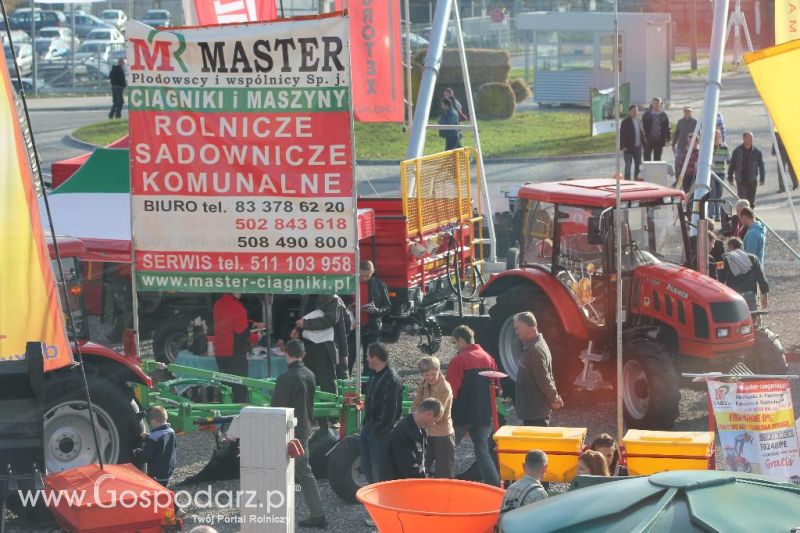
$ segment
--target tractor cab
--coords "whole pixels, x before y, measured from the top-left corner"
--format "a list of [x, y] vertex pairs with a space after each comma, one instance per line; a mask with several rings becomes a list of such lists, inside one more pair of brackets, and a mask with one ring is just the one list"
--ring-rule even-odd
[[[614, 320], [614, 297], [609, 291], [615, 279], [614, 229], [616, 212], [615, 181], [606, 179], [546, 183], [520, 188], [519, 196], [523, 219], [520, 237], [520, 262], [522, 267], [545, 270], [564, 286], [586, 319], [594, 326], [601, 328]], [[681, 204], [684, 196], [681, 191], [641, 182], [622, 182], [622, 208], [619, 213], [622, 225], [622, 277], [625, 288], [630, 289], [633, 272], [639, 267], [669, 262], [681, 265], [686, 263], [687, 236]], [[627, 309], [629, 300], [622, 305]]]
[[[69, 308], [71, 312], [77, 338], [72, 340], [89, 340], [88, 324], [83, 289], [82, 259], [86, 253], [86, 246], [80, 239], [58, 235], [57, 239], [60, 258], [64, 276], [63, 281], [59, 276], [59, 270], [52, 235], [46, 235], [47, 243], [53, 271], [58, 284], [62, 310], [65, 314]], [[72, 329], [67, 327], [68, 335], [72, 336]], [[69, 323], [65, 317], [64, 324]]]

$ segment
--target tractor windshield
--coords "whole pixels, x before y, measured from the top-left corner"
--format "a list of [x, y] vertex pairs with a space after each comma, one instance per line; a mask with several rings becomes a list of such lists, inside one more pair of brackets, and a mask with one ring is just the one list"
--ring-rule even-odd
[[[86, 318], [82, 290], [82, 284], [81, 265], [77, 258], [73, 257], [62, 257], [62, 263], [64, 278], [63, 284], [59, 276], [59, 272], [58, 265], [56, 260], [51, 260], [53, 271], [58, 283], [60, 297], [62, 310], [65, 316], [64, 323], [67, 327], [68, 336], [72, 338], [72, 330], [69, 326], [69, 322], [66, 316], [67, 310], [71, 310], [76, 332], [79, 339], [88, 339], [88, 325], [85, 319]], [[66, 305], [69, 301], [69, 307]]]
[[639, 266], [665, 261], [680, 264], [685, 264], [683, 232], [677, 203], [651, 206], [626, 208], [621, 211], [622, 228], [623, 264], [623, 271], [629, 271]]

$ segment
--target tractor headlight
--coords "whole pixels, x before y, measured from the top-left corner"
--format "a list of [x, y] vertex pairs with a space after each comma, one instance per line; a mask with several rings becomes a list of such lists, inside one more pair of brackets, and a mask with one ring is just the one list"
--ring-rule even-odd
[[742, 326], [740, 329], [740, 334], [744, 335], [748, 335], [752, 333], [753, 329], [752, 328], [752, 324], [747, 324], [749, 325]]
[[719, 338], [723, 338], [728, 337], [730, 332], [729, 328], [717, 328], [716, 331], [716, 337]]

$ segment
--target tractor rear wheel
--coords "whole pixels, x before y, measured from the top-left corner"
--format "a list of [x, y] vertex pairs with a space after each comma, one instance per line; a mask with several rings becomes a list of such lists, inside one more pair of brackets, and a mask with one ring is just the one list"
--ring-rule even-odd
[[[551, 352], [554, 376], [559, 393], [562, 397], [568, 397], [575, 388], [573, 382], [583, 365], [578, 357], [581, 349], [580, 342], [566, 336], [553, 305], [542, 291], [532, 286], [517, 286], [499, 295], [495, 304], [489, 311], [491, 318], [489, 350], [498, 362], [501, 369], [515, 382], [519, 368], [519, 360], [522, 349], [514, 331], [513, 316], [519, 312], [530, 311], [536, 316], [539, 331], [543, 336]], [[507, 394], [514, 390], [510, 387], [504, 382], [503, 387]]]
[[623, 377], [623, 400], [626, 421], [630, 427], [642, 429], [670, 429], [678, 417], [680, 396], [677, 373], [671, 356], [662, 344], [644, 339], [638, 339], [626, 344], [623, 349], [624, 358]]
[[784, 350], [777, 335], [768, 328], [757, 328], [755, 332], [754, 354], [755, 372], [761, 374], [784, 375], [788, 373], [788, 365], [785, 356]]

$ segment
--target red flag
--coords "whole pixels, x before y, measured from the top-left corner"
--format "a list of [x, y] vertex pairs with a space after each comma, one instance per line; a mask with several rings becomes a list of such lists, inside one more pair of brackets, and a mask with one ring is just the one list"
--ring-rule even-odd
[[274, 20], [277, 16], [275, 0], [193, 0], [197, 20], [194, 22], [200, 26], [232, 23], [239, 23]]
[[350, 21], [350, 42], [354, 120], [361, 122], [402, 122], [404, 118], [402, 59], [402, 42], [400, 32], [400, 15], [399, 0], [337, 0], [337, 9], [348, 8]]

